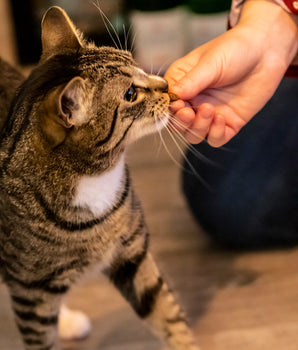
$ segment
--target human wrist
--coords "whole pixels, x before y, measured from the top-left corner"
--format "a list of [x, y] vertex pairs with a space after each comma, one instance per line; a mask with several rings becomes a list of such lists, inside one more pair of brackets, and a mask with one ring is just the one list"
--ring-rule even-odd
[[250, 32], [251, 36], [250, 40], [263, 51], [269, 64], [271, 63], [281, 67], [281, 69], [286, 69], [291, 63], [297, 53], [298, 45], [298, 37], [297, 16], [288, 13], [278, 5], [270, 1], [262, 0], [247, 0], [244, 5], [239, 22], [236, 27], [244, 28]]

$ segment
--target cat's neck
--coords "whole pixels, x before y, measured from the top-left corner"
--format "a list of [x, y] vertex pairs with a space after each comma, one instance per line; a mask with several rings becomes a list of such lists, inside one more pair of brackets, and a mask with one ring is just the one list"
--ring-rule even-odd
[[99, 175], [91, 175], [93, 176], [85, 175], [81, 176], [77, 184], [74, 197], [72, 203], [74, 206], [88, 209], [96, 216], [102, 215], [111, 208], [112, 208], [117, 199], [125, 177], [125, 167], [124, 156], [122, 156], [115, 166], [111, 169]]

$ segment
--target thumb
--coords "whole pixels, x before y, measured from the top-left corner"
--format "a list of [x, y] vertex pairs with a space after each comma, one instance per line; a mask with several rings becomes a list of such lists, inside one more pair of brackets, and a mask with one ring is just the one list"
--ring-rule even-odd
[[169, 71], [167, 78], [169, 82], [169, 91], [177, 95], [180, 99], [187, 100], [191, 99], [198, 95], [199, 93], [212, 85], [215, 79], [215, 74], [216, 70], [212, 63], [204, 60], [199, 62], [191, 69], [183, 74], [180, 74], [179, 79], [172, 79]]

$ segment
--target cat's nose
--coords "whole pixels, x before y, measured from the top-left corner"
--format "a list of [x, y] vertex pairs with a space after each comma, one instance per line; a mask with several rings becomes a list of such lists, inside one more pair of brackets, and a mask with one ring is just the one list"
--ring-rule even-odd
[[168, 92], [168, 81], [161, 77], [153, 75], [150, 76], [151, 82], [151, 86], [152, 90], [161, 92], [166, 93]]
[[162, 78], [161, 78], [162, 80], [161, 81], [158, 89], [162, 92], [164, 93], [168, 93], [168, 84], [167, 80], [166, 80]]

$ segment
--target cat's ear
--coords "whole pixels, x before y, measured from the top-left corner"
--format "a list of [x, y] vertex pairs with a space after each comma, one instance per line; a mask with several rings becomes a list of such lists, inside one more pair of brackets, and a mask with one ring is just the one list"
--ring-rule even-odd
[[50, 92], [41, 105], [41, 127], [44, 132], [47, 139], [52, 147], [55, 147], [64, 141], [73, 126], [79, 126], [87, 122], [90, 117], [90, 109], [92, 105], [93, 95], [93, 91], [81, 77], [75, 77], [64, 86], [61, 86]]
[[79, 126], [86, 122], [88, 118], [88, 107], [90, 103], [90, 94], [88, 99], [86, 95], [86, 85], [84, 80], [80, 77], [75, 77], [65, 86], [60, 95], [58, 99], [58, 111], [60, 120], [63, 126], [68, 128], [74, 126]]
[[54, 53], [63, 51], [66, 49], [74, 50], [78, 50], [82, 45], [79, 38], [75, 27], [69, 18], [64, 10], [59, 7], [55, 6], [49, 9], [45, 14], [42, 20], [42, 58], [47, 57]]

